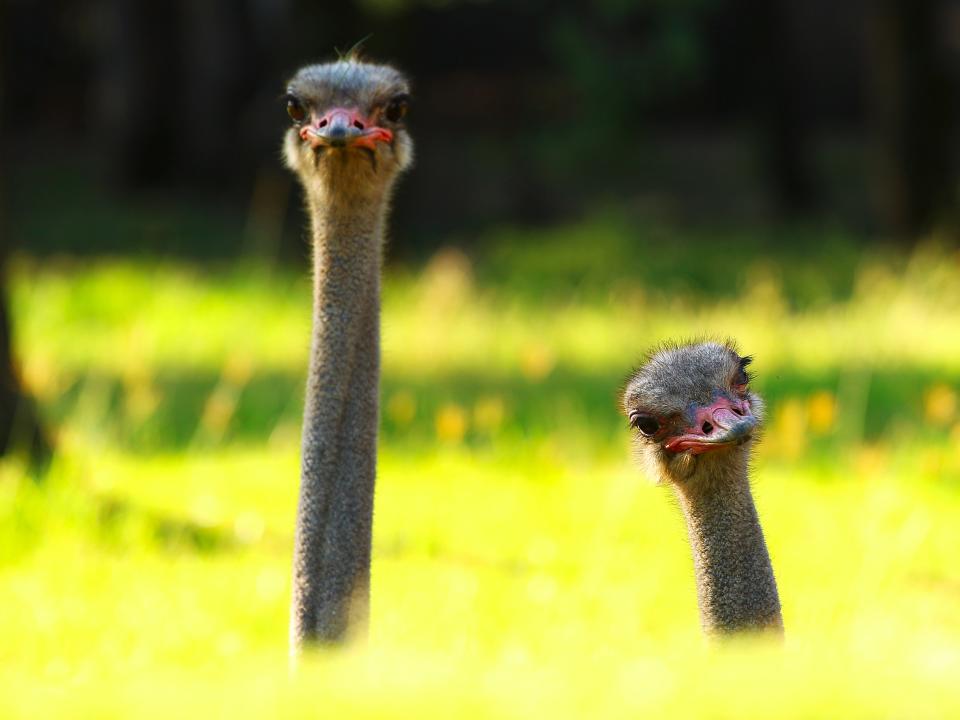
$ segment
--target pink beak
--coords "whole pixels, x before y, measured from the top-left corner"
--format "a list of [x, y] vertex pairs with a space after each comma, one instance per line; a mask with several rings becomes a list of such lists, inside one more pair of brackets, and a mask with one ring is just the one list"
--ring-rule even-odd
[[355, 109], [335, 107], [309, 125], [304, 125], [299, 132], [301, 139], [310, 143], [313, 148], [325, 147], [336, 148], [361, 147], [371, 150], [375, 150], [377, 142], [393, 142], [393, 133], [389, 130], [372, 124]]
[[693, 414], [694, 421], [682, 434], [668, 439], [664, 444], [665, 449], [672, 452], [690, 451], [694, 455], [741, 443], [750, 437], [758, 422], [751, 410], [749, 401], [741, 399], [732, 400], [724, 396], [719, 396], [712, 404], [696, 408]]

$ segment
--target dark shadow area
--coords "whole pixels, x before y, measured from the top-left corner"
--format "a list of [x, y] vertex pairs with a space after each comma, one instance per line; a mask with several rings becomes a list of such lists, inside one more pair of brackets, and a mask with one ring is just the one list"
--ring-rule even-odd
[[234, 535], [220, 527], [204, 525], [177, 517], [169, 516], [148, 508], [140, 507], [123, 498], [101, 496], [96, 498], [97, 506], [97, 526], [101, 540], [108, 544], [114, 544], [121, 548], [128, 544], [130, 532], [146, 536], [150, 544], [172, 554], [191, 552], [203, 554], [236, 550], [240, 545]]
[[[853, 231], [906, 239], [949, 225], [955, 212], [957, 83], [960, 76], [960, 4], [955, 0], [901, 0], [795, 3], [773, 0], [758, 7], [740, 0], [692, 0], [632, 4], [494, 0], [486, 3], [367, 2], [309, 3], [298, 0], [246, 4], [220, 0], [184, 5], [116, 0], [11, 4], [0, 10], [0, 147], [11, 193], [10, 246], [41, 253], [159, 252], [199, 258], [255, 252], [295, 260], [302, 256], [300, 199], [279, 159], [280, 140], [288, 124], [282, 100], [285, 82], [300, 65], [334, 59], [362, 38], [369, 58], [397, 64], [415, 80], [410, 124], [417, 147], [417, 168], [398, 189], [392, 251], [399, 257], [419, 256], [448, 241], [471, 245], [491, 223], [533, 226], [564, 223], [601, 202], [652, 210], [676, 221], [779, 222], [829, 220]], [[80, 199], [93, 196], [101, 209], [84, 216]]]
[[[49, 492], [49, 486], [39, 489], [34, 486], [22, 486], [16, 512], [2, 518], [12, 530], [0, 551], [0, 566], [14, 566], [44, 544], [40, 535], [47, 527], [48, 515], [56, 516], [59, 529], [74, 525], [95, 528], [94, 540], [121, 555], [133, 547], [146, 545], [172, 555], [188, 553], [205, 554], [237, 552], [250, 545], [241, 542], [229, 528], [203, 524], [141, 505], [125, 497], [96, 494], [83, 487], [61, 487], [59, 491]], [[285, 548], [290, 544], [287, 538], [277, 539], [268, 534], [257, 543], [269, 542]]]

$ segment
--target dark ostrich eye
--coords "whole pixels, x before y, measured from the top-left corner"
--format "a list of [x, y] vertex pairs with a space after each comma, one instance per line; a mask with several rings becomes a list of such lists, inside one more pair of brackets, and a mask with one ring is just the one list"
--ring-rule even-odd
[[286, 101], [286, 106], [287, 112], [290, 118], [294, 123], [299, 124], [305, 120], [306, 116], [306, 110], [298, 98], [292, 95], [288, 95]]
[[750, 379], [750, 377], [745, 368], [752, 362], [752, 358], [748, 356], [740, 359], [739, 367], [732, 381], [734, 388], [741, 392], [745, 391]]
[[391, 99], [384, 109], [384, 116], [389, 122], [396, 123], [403, 119], [407, 111], [409, 103], [409, 96], [405, 94], [401, 94]]
[[636, 428], [642, 434], [647, 437], [653, 436], [660, 428], [660, 424], [658, 420], [651, 415], [643, 413], [632, 413], [630, 416], [630, 422], [631, 426]]

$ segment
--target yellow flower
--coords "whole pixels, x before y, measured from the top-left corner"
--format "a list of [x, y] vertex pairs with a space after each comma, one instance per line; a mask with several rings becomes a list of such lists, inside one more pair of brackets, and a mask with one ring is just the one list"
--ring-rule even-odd
[[807, 408], [810, 428], [814, 433], [821, 434], [829, 432], [835, 425], [837, 413], [837, 405], [835, 396], [827, 390], [815, 392], [809, 399]]
[[520, 360], [522, 373], [529, 380], [538, 381], [544, 379], [553, 370], [555, 363], [555, 358], [551, 349], [542, 343], [528, 344], [523, 350]]
[[773, 429], [773, 434], [777, 446], [787, 458], [794, 459], [802, 455], [805, 449], [807, 424], [806, 409], [801, 401], [796, 398], [791, 398], [782, 404], [776, 416]]
[[453, 404], [447, 404], [439, 409], [435, 422], [437, 435], [440, 440], [445, 442], [456, 443], [460, 442], [463, 438], [466, 432], [467, 426], [467, 416], [464, 410], [459, 405]]
[[863, 445], [856, 451], [855, 458], [855, 466], [860, 479], [869, 481], [873, 479], [882, 472], [888, 463], [887, 454], [885, 450], [879, 445]]
[[924, 403], [925, 415], [928, 422], [942, 426], [946, 425], [954, 418], [957, 408], [957, 396], [955, 391], [950, 387], [944, 384], [938, 384], [929, 389], [925, 394]]
[[39, 398], [45, 398], [55, 395], [58, 391], [59, 386], [57, 370], [53, 362], [49, 357], [41, 355], [34, 355], [28, 357], [21, 369], [22, 380], [27, 388]]

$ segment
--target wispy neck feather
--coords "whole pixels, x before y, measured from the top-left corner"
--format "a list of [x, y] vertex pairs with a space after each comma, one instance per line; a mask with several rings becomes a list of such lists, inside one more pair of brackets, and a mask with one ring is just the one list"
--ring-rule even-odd
[[687, 525], [693, 555], [702, 627], [708, 635], [754, 630], [774, 630], [782, 633], [783, 626], [779, 598], [771, 564], [751, 493], [745, 465], [718, 476], [674, 485]]
[[348, 198], [321, 191], [307, 189], [313, 224], [314, 284], [313, 328], [303, 428], [301, 485], [295, 543], [291, 636], [294, 650], [308, 642], [335, 643], [365, 632], [367, 621], [377, 430], [378, 426], [380, 279], [383, 249], [383, 226], [387, 208], [386, 194]]

